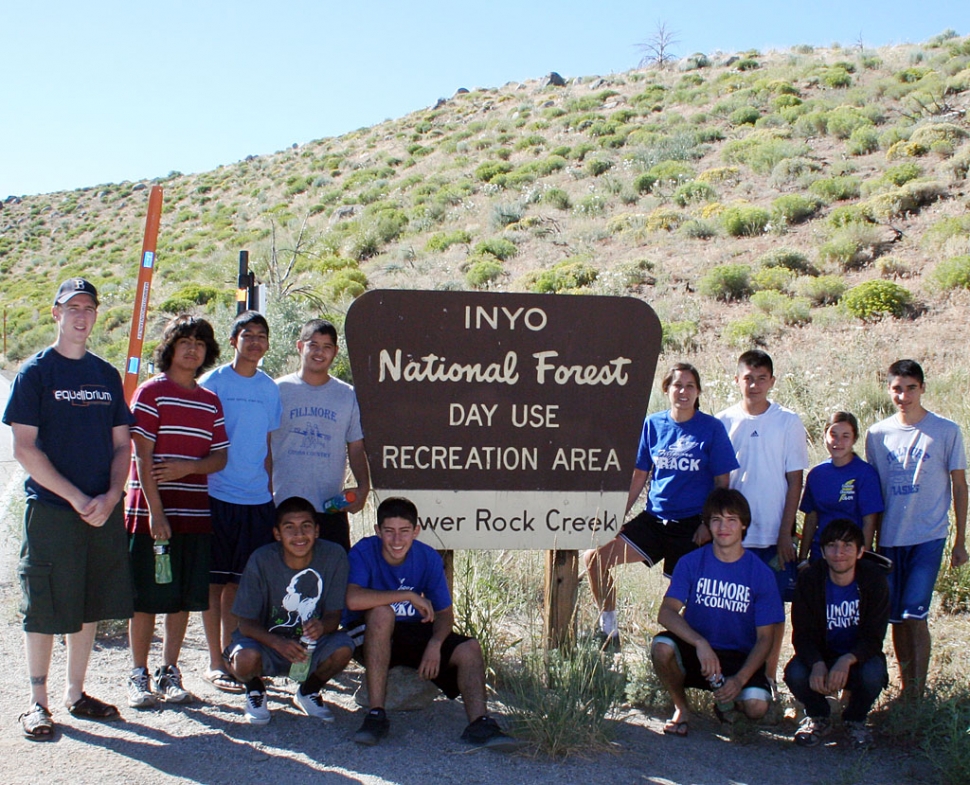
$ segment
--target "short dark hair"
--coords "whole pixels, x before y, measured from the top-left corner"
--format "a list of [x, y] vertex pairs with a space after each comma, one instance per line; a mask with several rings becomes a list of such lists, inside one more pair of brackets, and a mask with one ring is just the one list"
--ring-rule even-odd
[[196, 378], [214, 365], [220, 354], [220, 348], [215, 338], [213, 329], [210, 323], [203, 319], [189, 314], [181, 314], [170, 320], [164, 327], [161, 339], [154, 352], [156, 367], [163, 373], [167, 372], [171, 366], [175, 345], [180, 338], [197, 338], [203, 341], [206, 347], [206, 354], [202, 363], [195, 373]]
[[276, 517], [274, 523], [274, 527], [278, 528], [280, 525], [284, 516], [293, 513], [308, 513], [316, 520], [316, 511], [312, 503], [303, 497], [295, 496], [291, 496], [280, 503], [276, 508]]
[[751, 368], [766, 368], [773, 377], [773, 363], [772, 359], [768, 353], [759, 349], [755, 349], [744, 352], [738, 359], [738, 366], [744, 365]]
[[703, 507], [702, 516], [703, 522], [709, 526], [711, 517], [720, 513], [732, 513], [738, 516], [741, 520], [743, 531], [746, 532], [751, 522], [751, 514], [750, 507], [744, 495], [739, 490], [728, 488], [715, 488], [708, 496]]
[[849, 425], [853, 432], [854, 440], [857, 440], [859, 435], [859, 427], [857, 419], [852, 413], [843, 411], [837, 411], [830, 416], [826, 421], [823, 433], [827, 434], [828, 430], [834, 425], [840, 423], [845, 423]]
[[230, 340], [234, 339], [248, 326], [252, 324], [260, 325], [265, 328], [267, 335], [269, 335], [269, 326], [265, 317], [257, 311], [253, 310], [247, 310], [238, 315], [233, 322], [230, 331]]
[[416, 506], [408, 499], [400, 497], [391, 497], [381, 502], [377, 510], [377, 524], [379, 528], [387, 518], [402, 518], [409, 521], [412, 525], [417, 526], [418, 522], [418, 515]]
[[828, 523], [821, 533], [819, 542], [822, 548], [833, 542], [838, 541], [855, 544], [860, 551], [864, 546], [864, 535], [862, 529], [852, 520], [845, 518], [837, 518]]
[[895, 362], [889, 367], [887, 375], [887, 383], [891, 383], [892, 379], [896, 377], [910, 377], [915, 379], [919, 382], [920, 386], [924, 386], [924, 373], [919, 363], [910, 359], [903, 359]]
[[[667, 393], [669, 387], [673, 380], [674, 375], [677, 371], [688, 372], [692, 374], [697, 385], [698, 397], [702, 390], [701, 382], [699, 372], [692, 364], [681, 362], [673, 365], [663, 379], [661, 385], [663, 393]], [[699, 397], [695, 401], [695, 410], [699, 410], [700, 406]]]
[[335, 345], [338, 343], [338, 336], [336, 328], [330, 321], [323, 319], [312, 319], [305, 323], [301, 329], [299, 340], [303, 342], [310, 340], [315, 334], [320, 333], [331, 337]]

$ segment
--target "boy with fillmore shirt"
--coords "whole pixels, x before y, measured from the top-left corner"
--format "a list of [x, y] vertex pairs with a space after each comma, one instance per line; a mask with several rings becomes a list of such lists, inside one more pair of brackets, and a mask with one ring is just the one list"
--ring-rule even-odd
[[[183, 314], [167, 323], [155, 352], [156, 365], [162, 373], [139, 386], [131, 402], [136, 421], [131, 433], [134, 447], [126, 509], [126, 526], [130, 536], [130, 560], [135, 589], [135, 613], [128, 627], [133, 668], [127, 681], [128, 705], [141, 709], [156, 705], [151, 681], [160, 697], [168, 703], [191, 702], [192, 696], [183, 686], [178, 660], [190, 613], [208, 608], [211, 530], [207, 475], [225, 468], [228, 443], [221, 404], [215, 394], [197, 385], [196, 378], [216, 361], [220, 352], [210, 324], [204, 320]], [[150, 679], [147, 665], [157, 614], [165, 614], [162, 662]], [[169, 541], [172, 581], [160, 584], [156, 578], [155, 543]]]
[[728, 719], [724, 705], [738, 706], [750, 719], [760, 719], [767, 712], [772, 694], [765, 672], [765, 662], [773, 643], [773, 627], [784, 619], [784, 611], [772, 571], [758, 557], [744, 549], [742, 540], [751, 522], [750, 507], [742, 494], [734, 489], [716, 488], [706, 500], [702, 515], [712, 535], [712, 542], [680, 558], [658, 614], [658, 621], [665, 630], [654, 637], [651, 654], [656, 673], [668, 691], [676, 709], [663, 728], [666, 735], [687, 736], [691, 714], [685, 691], [686, 686], [714, 691], [715, 711], [722, 722]]
[[792, 606], [793, 643], [796, 654], [785, 669], [785, 681], [795, 698], [805, 706], [806, 714], [793, 739], [800, 746], [815, 746], [831, 731], [830, 708], [826, 696], [838, 697], [844, 689], [849, 695], [842, 717], [850, 744], [857, 749], [872, 745], [872, 735], [866, 726], [866, 718], [875, 700], [888, 683], [886, 660], [882, 650], [889, 617], [889, 592], [885, 574], [873, 563], [861, 560], [865, 550], [863, 530], [849, 519], [832, 520], [823, 531], [820, 540], [824, 560], [812, 564], [800, 573]]
[[226, 672], [223, 654], [237, 625], [237, 620], [231, 610], [241, 575], [251, 554], [258, 548], [273, 541], [273, 528], [276, 518], [270, 479], [272, 467], [269, 435], [279, 427], [281, 416], [279, 387], [258, 367], [269, 348], [269, 326], [264, 316], [251, 309], [237, 316], [231, 328], [229, 341], [234, 351], [233, 361], [201, 376], [199, 384], [218, 395], [224, 410], [226, 430], [230, 441], [226, 468], [208, 477], [209, 497], [213, 531], [208, 610], [202, 613], [209, 654], [209, 666], [204, 678], [219, 689], [229, 692], [242, 692], [242, 686]]
[[[313, 319], [303, 325], [297, 345], [300, 358], [300, 370], [277, 380], [281, 397], [283, 414], [281, 427], [272, 433], [273, 489], [276, 500], [297, 496], [310, 500], [316, 509], [321, 538], [340, 544], [347, 551], [350, 547], [348, 514], [362, 510], [370, 489], [370, 478], [356, 397], [352, 386], [330, 375], [329, 371], [338, 353], [337, 332], [333, 324], [323, 319]], [[348, 460], [357, 485], [351, 489], [356, 498], [343, 510], [327, 513], [323, 503], [342, 492]]]
[[898, 413], [870, 427], [866, 440], [866, 458], [878, 472], [886, 508], [878, 529], [878, 551], [893, 561], [894, 568], [889, 577], [893, 643], [902, 679], [904, 697], [920, 698], [925, 688], [931, 648], [927, 616], [949, 529], [948, 511], [952, 502], [955, 524], [951, 566], [955, 568], [967, 563], [966, 532], [968, 498], [965, 451], [960, 426], [925, 409], [920, 401], [925, 390], [923, 369], [914, 360], [900, 360], [889, 366], [887, 387]]
[[325, 722], [334, 722], [334, 716], [321, 697], [322, 686], [345, 668], [352, 654], [353, 642], [345, 633], [337, 631], [346, 592], [347, 556], [338, 545], [319, 539], [314, 506], [304, 498], [292, 497], [280, 503], [272, 532], [276, 541], [255, 551], [245, 568], [232, 610], [240, 620], [227, 653], [233, 674], [246, 688], [246, 717], [251, 724], [264, 725], [270, 721], [262, 676], [286, 676], [294, 664], [307, 663], [307, 675], [294, 693], [293, 702], [299, 711]]
[[[744, 547], [773, 568], [783, 602], [791, 600], [796, 578], [797, 553], [793, 538], [804, 473], [809, 464], [805, 430], [797, 414], [769, 399], [768, 395], [775, 383], [772, 359], [765, 351], [751, 349], [739, 357], [735, 383], [741, 394], [741, 401], [719, 413], [717, 417], [726, 427], [740, 465], [731, 475], [730, 487], [741, 492], [749, 502], [751, 510], [751, 524], [744, 541]], [[774, 690], [784, 632], [784, 618], [777, 626], [766, 672]]]
[[99, 302], [96, 288], [85, 279], [75, 278], [60, 284], [51, 309], [57, 332], [53, 344], [25, 361], [12, 385], [2, 421], [11, 426], [14, 456], [26, 472], [26, 501], [19, 575], [24, 592], [23, 621], [26, 661], [31, 704], [19, 718], [25, 738], [36, 741], [52, 741], [55, 731], [48, 700], [48, 678], [55, 635], [66, 635], [67, 671], [63, 702], [73, 716], [105, 720], [118, 718], [117, 708], [83, 692], [85, 675], [99, 620], [130, 618], [132, 611], [131, 585], [121, 504], [130, 455], [129, 412], [117, 370], [87, 350], [87, 342], [96, 321]]
[[519, 743], [504, 734], [487, 712], [483, 656], [478, 640], [453, 632], [453, 608], [441, 558], [431, 547], [418, 541], [417, 507], [405, 498], [388, 498], [377, 509], [376, 536], [363, 538], [351, 550], [344, 626], [350, 630], [364, 621], [363, 645], [354, 656], [365, 665], [370, 709], [353, 741], [372, 746], [389, 733], [389, 724], [384, 707], [388, 669], [401, 664], [417, 669], [420, 677], [433, 681], [451, 700], [461, 694], [469, 723], [460, 738], [467, 743], [505, 752], [518, 748]]

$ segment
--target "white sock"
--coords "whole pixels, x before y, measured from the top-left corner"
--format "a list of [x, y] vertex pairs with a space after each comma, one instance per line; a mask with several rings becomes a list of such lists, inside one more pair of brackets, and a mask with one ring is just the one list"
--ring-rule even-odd
[[616, 618], [616, 611], [604, 611], [600, 613], [599, 622], [601, 631], [607, 635], [611, 635], [618, 632], [618, 628]]

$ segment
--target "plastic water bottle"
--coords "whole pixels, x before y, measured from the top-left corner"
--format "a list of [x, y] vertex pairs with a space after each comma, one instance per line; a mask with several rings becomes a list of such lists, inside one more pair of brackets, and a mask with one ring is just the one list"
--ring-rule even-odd
[[323, 512], [332, 514], [343, 510], [357, 501], [357, 494], [353, 491], [346, 491], [336, 495], [323, 503]]
[[158, 584], [168, 584], [172, 582], [172, 574], [170, 548], [169, 539], [155, 541], [153, 545], [155, 568], [155, 582]]
[[305, 661], [292, 663], [289, 672], [289, 678], [294, 681], [301, 684], [306, 681], [310, 674], [313, 653], [317, 645], [317, 641], [311, 639], [306, 636], [302, 636], [301, 642], [306, 648], [307, 657]]
[[[726, 679], [722, 673], [718, 673], [708, 678], [708, 682], [713, 690], [716, 691], [725, 685]], [[718, 709], [722, 712], [726, 712], [731, 711], [734, 707], [734, 702], [732, 701], [727, 702], [721, 701], [717, 701], [716, 704]]]

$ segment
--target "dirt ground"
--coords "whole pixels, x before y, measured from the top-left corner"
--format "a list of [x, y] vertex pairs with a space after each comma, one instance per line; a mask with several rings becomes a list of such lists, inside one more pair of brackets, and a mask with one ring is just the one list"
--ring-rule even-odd
[[[98, 639], [88, 673], [87, 692], [121, 706], [124, 721], [104, 724], [72, 718], [59, 704], [64, 672], [64, 646], [57, 642], [51, 674], [51, 704], [58, 730], [54, 742], [38, 743], [22, 739], [18, 715], [25, 709], [28, 695], [18, 612], [20, 592], [15, 569], [19, 538], [21, 475], [9, 452], [9, 433], [0, 433], [0, 652], [5, 667], [0, 668], [0, 782], [10, 785], [33, 783], [207, 783], [352, 783], [377, 784], [478, 783], [565, 784], [598, 781], [613, 783], [785, 785], [916, 783], [933, 780], [919, 759], [881, 744], [875, 751], [859, 754], [834, 745], [812, 751], [792, 745], [793, 720], [754, 730], [732, 741], [711, 717], [694, 721], [689, 738], [664, 737], [663, 718], [634, 710], [617, 722], [613, 751], [582, 758], [551, 760], [528, 751], [511, 756], [469, 749], [458, 740], [466, 720], [461, 705], [441, 698], [417, 713], [391, 715], [391, 735], [375, 748], [362, 748], [350, 741], [363, 716], [352, 697], [363, 673], [348, 669], [331, 688], [337, 722], [329, 726], [300, 715], [288, 700], [292, 687], [280, 678], [270, 690], [271, 724], [256, 728], [244, 722], [241, 697], [218, 692], [200, 678], [206, 662], [201, 620], [194, 615], [181, 658], [186, 685], [198, 698], [193, 704], [138, 711], [127, 707], [123, 682], [130, 666], [123, 630]], [[156, 640], [151, 662], [158, 662], [159, 646]]]

